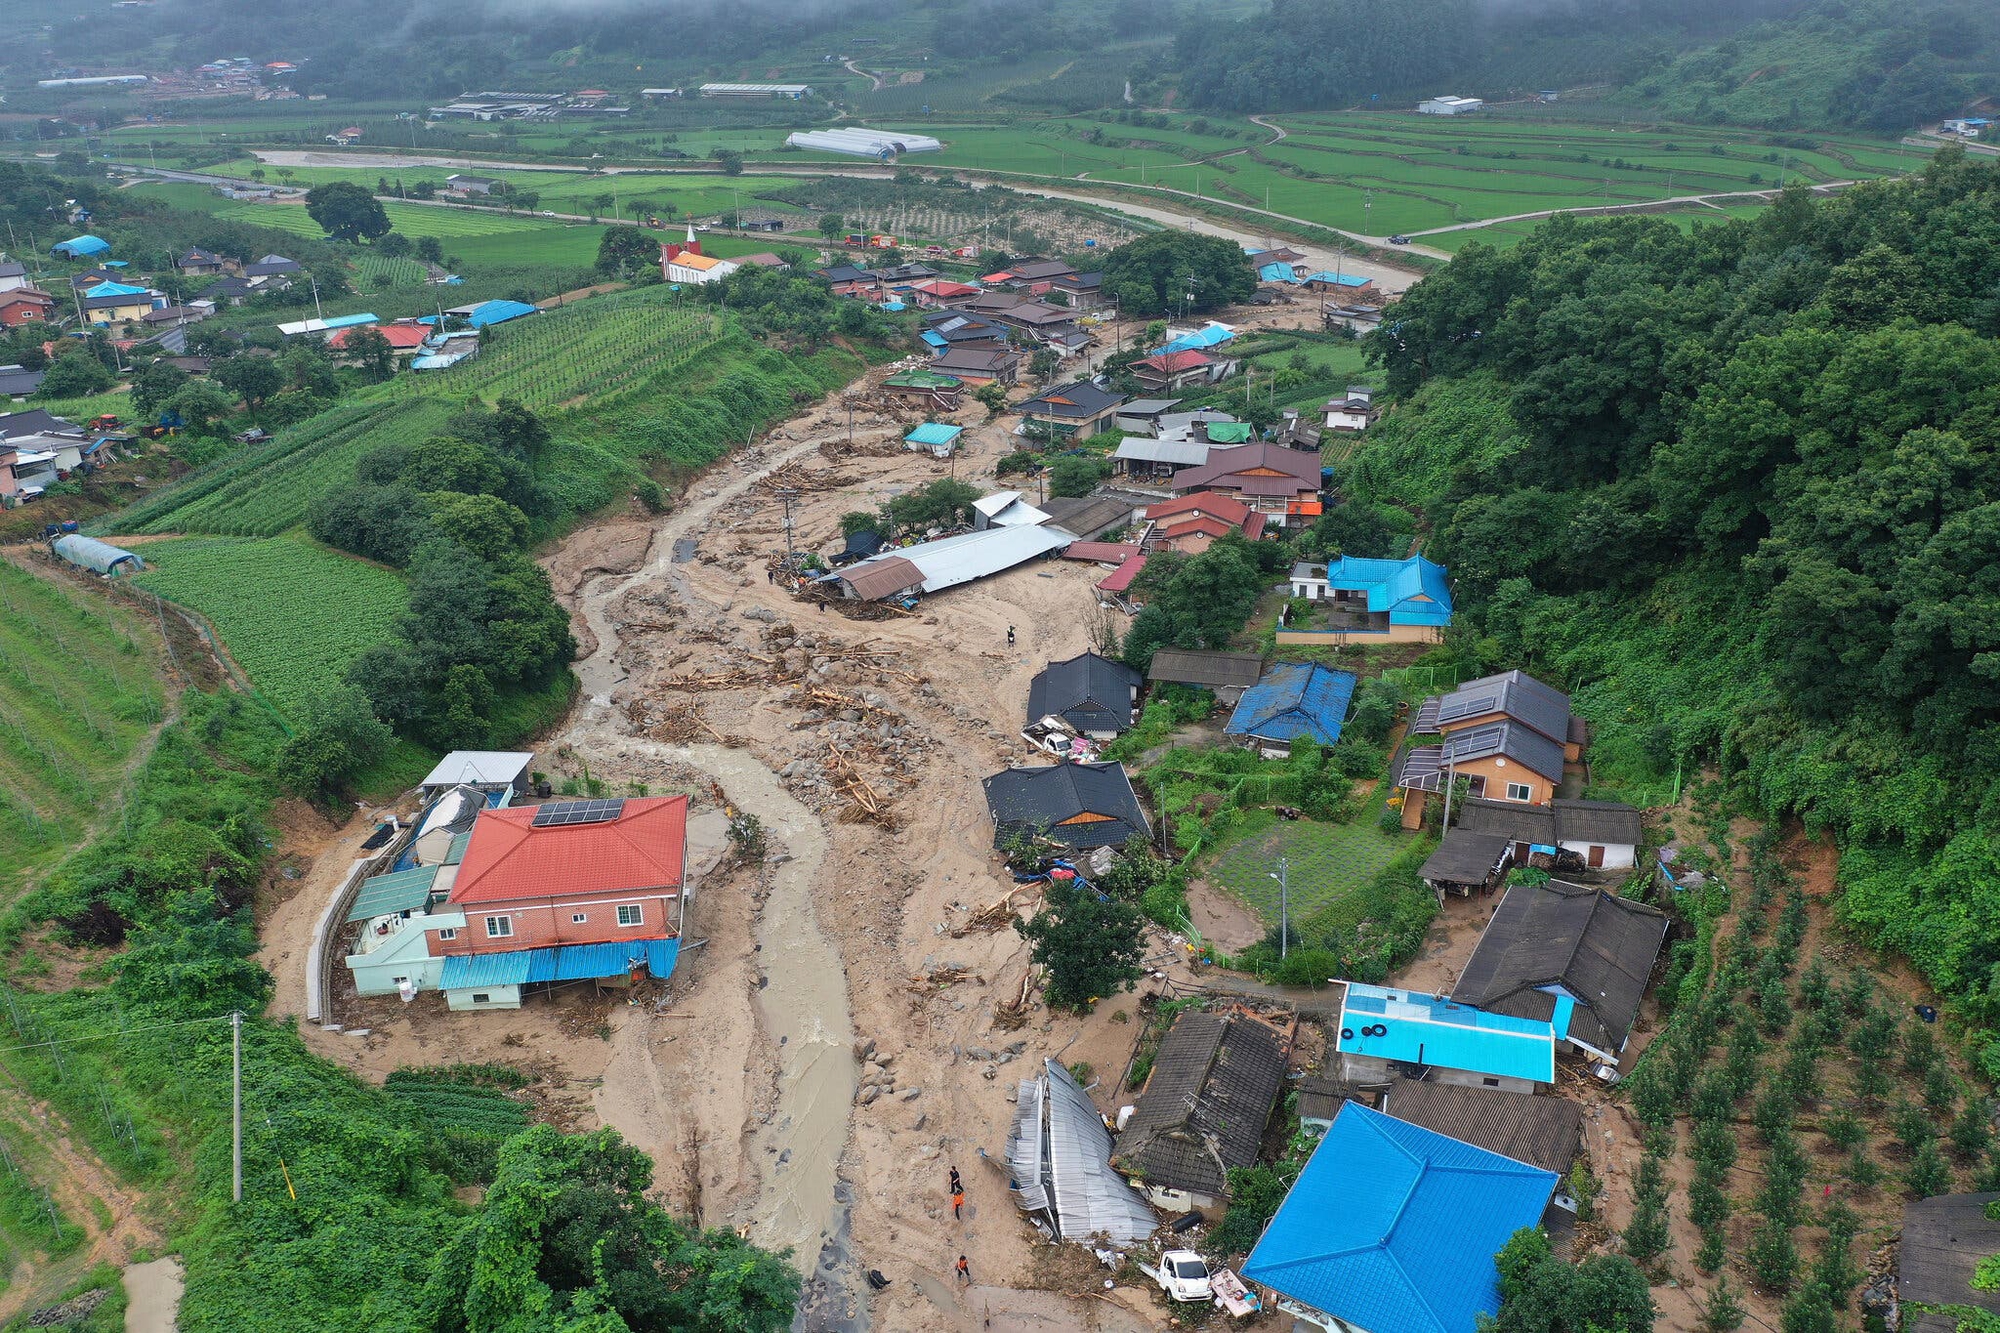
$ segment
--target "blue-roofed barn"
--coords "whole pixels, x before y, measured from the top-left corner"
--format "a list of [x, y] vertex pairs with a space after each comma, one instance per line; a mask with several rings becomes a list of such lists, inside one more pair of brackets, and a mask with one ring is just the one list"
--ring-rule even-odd
[[1444, 1083], [1530, 1094], [1553, 1083], [1559, 1021], [1566, 1028], [1574, 1001], [1562, 1000], [1553, 1019], [1489, 1012], [1470, 1004], [1419, 992], [1348, 982], [1335, 1043], [1341, 1053], [1343, 1075], [1350, 1083], [1377, 1084], [1408, 1075]]
[[1373, 1111], [1354, 1102], [1342, 1109], [1243, 1266], [1242, 1275], [1275, 1291], [1279, 1308], [1324, 1328], [1370, 1333], [1475, 1333], [1480, 1316], [1496, 1314], [1501, 1303], [1494, 1257], [1516, 1230], [1539, 1224], [1559, 1181], [1557, 1175]]
[[1357, 681], [1354, 673], [1305, 662], [1281, 662], [1273, 664], [1256, 684], [1244, 691], [1224, 729], [1226, 735], [1272, 759], [1289, 756], [1293, 742], [1305, 738], [1330, 747], [1338, 741]]
[[1374, 637], [1386, 642], [1436, 642], [1451, 622], [1453, 603], [1446, 569], [1419, 554], [1398, 560], [1344, 556], [1327, 564], [1299, 562], [1290, 574], [1291, 596], [1330, 603], [1334, 628], [1343, 634]]

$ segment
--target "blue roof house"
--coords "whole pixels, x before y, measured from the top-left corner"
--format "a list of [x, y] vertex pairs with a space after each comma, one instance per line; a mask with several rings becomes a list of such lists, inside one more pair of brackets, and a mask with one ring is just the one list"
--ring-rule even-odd
[[1554, 1019], [1532, 1019], [1490, 1011], [1426, 993], [1349, 982], [1344, 997], [1336, 1045], [1341, 1054], [1343, 1077], [1352, 1082], [1373, 1084], [1420, 1072], [1427, 1081], [1531, 1095], [1554, 1082], [1557, 1036], [1567, 1028], [1575, 1002], [1565, 995], [1557, 1000]]
[[1306, 662], [1278, 662], [1242, 694], [1225, 728], [1225, 736], [1238, 738], [1245, 748], [1259, 749], [1264, 758], [1288, 757], [1294, 741], [1304, 738], [1329, 747], [1338, 741], [1357, 682], [1355, 673]]
[[111, 249], [110, 243], [92, 235], [84, 234], [56, 244], [51, 247], [51, 254], [74, 259], [82, 259], [108, 253]]
[[932, 422], [926, 422], [912, 429], [904, 438], [906, 448], [915, 451], [928, 451], [936, 458], [948, 458], [953, 452], [964, 428], [959, 426]]
[[1515, 1231], [1539, 1224], [1559, 1180], [1554, 1174], [1349, 1102], [1344, 1105], [1242, 1268], [1242, 1277], [1273, 1289], [1280, 1309], [1324, 1328], [1363, 1333], [1474, 1333], [1481, 1315], [1497, 1314], [1500, 1303], [1495, 1256]]
[[1343, 556], [1329, 564], [1295, 563], [1290, 576], [1292, 597], [1332, 603], [1331, 628], [1320, 631], [1279, 629], [1278, 644], [1317, 644], [1327, 640], [1363, 636], [1382, 642], [1437, 642], [1451, 622], [1453, 603], [1446, 569], [1418, 554], [1399, 560]]

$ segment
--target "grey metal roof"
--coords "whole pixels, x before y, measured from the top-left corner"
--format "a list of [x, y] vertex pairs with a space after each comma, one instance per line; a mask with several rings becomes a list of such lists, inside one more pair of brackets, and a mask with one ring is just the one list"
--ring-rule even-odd
[[1208, 687], [1247, 687], [1255, 684], [1262, 674], [1262, 657], [1256, 653], [1161, 648], [1153, 656], [1148, 675], [1153, 681], [1179, 683]]
[[1114, 454], [1115, 458], [1146, 462], [1166, 463], [1174, 466], [1197, 467], [1205, 463], [1213, 446], [1206, 441], [1178, 440], [1138, 437], [1122, 440]]
[[1220, 1197], [1227, 1194], [1226, 1169], [1255, 1165], [1267, 1121], [1283, 1088], [1287, 1059], [1284, 1039], [1267, 1025], [1240, 1015], [1226, 1016], [1197, 1011], [1182, 1014], [1159, 1046], [1150, 1075], [1117, 1147], [1116, 1165], [1158, 1187]]
[[[1898, 1263], [1898, 1292], [1903, 1301], [1935, 1305], [1962, 1305], [2000, 1314], [2000, 1292], [1973, 1289], [1971, 1280], [1981, 1260], [2000, 1251], [2000, 1222], [1986, 1217], [1985, 1207], [2000, 1196], [1989, 1192], [1938, 1196], [1909, 1203], [1904, 1211]], [[1957, 1327], [1957, 1321], [1946, 1319], [1943, 1327]]]
[[994, 574], [1067, 545], [1075, 539], [1070, 534], [1039, 525], [992, 527], [899, 549], [850, 566], [841, 576], [851, 583], [873, 564], [889, 560], [905, 560], [922, 574], [922, 592], [931, 593]]
[[1114, 761], [1084, 764], [1074, 763], [1006, 769], [981, 782], [996, 826], [994, 842], [997, 847], [1017, 832], [1040, 837], [1074, 848], [1088, 849], [1100, 846], [1121, 846], [1134, 837], [1150, 837], [1150, 826], [1123, 767]]
[[1512, 839], [1504, 835], [1469, 831], [1462, 827], [1455, 827], [1446, 831], [1438, 847], [1419, 869], [1420, 877], [1427, 881], [1460, 884], [1483, 884], [1512, 844]]
[[526, 770], [534, 756], [529, 752], [452, 751], [444, 756], [420, 785], [428, 787], [464, 783], [478, 785], [511, 784]]
[[1663, 913], [1649, 905], [1554, 879], [1542, 885], [1512, 885], [1502, 899], [1451, 994], [1455, 1001], [1500, 1013], [1538, 1020], [1552, 1018], [1557, 987], [1575, 998], [1576, 1006], [1568, 1031], [1591, 1045], [1613, 1055], [1621, 1048], [1637, 1013], [1669, 925]]
[[361, 921], [385, 914], [416, 910], [426, 905], [442, 866], [423, 866], [373, 877], [364, 881], [358, 890], [353, 904], [345, 919], [349, 922]]
[[1557, 742], [1569, 740], [1572, 712], [1568, 696], [1517, 669], [1500, 674], [1465, 682], [1451, 692], [1425, 700], [1419, 708], [1414, 725], [1417, 734], [1428, 734], [1463, 724], [1467, 719], [1502, 714]]
[[1529, 1165], [1566, 1175], [1580, 1147], [1583, 1115], [1577, 1103], [1557, 1096], [1527, 1096], [1501, 1091], [1405, 1079], [1392, 1082], [1380, 1109], [1390, 1116]]
[[1182, 400], [1177, 398], [1173, 399], [1155, 399], [1144, 398], [1133, 400], [1123, 405], [1118, 414], [1124, 416], [1156, 416], [1168, 412]]
[[1048, 715], [1059, 715], [1082, 731], [1124, 731], [1130, 728], [1133, 703], [1142, 680], [1137, 670], [1091, 651], [1065, 661], [1049, 663], [1031, 682], [1028, 704], [1028, 720], [1031, 724]]

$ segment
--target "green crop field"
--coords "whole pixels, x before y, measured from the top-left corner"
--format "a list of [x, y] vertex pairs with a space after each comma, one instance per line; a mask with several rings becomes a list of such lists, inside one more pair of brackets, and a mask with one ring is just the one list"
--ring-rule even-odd
[[415, 444], [440, 429], [455, 409], [455, 403], [438, 396], [421, 396], [398, 402], [366, 401], [344, 405], [287, 429], [266, 443], [246, 447], [205, 467], [118, 515], [115, 520], [125, 532], [205, 534], [273, 537], [303, 522], [311, 502], [330, 488], [351, 483], [356, 463], [368, 450], [388, 442]]
[[359, 458], [384, 443], [415, 443], [438, 431], [468, 397], [513, 398], [543, 413], [588, 396], [598, 407], [623, 390], [688, 364], [719, 337], [719, 322], [704, 308], [681, 307], [668, 289], [656, 286], [551, 310], [489, 331], [487, 348], [475, 359], [440, 372], [408, 373], [362, 392], [340, 406], [218, 460], [116, 516], [121, 531], [155, 534], [198, 533], [240, 537], [275, 537], [303, 524], [313, 501], [328, 490], [351, 483]]
[[293, 712], [327, 684], [337, 680], [360, 651], [384, 639], [409, 602], [405, 583], [395, 572], [336, 552], [296, 534], [275, 538], [190, 537], [142, 545], [149, 571], [135, 577], [139, 585], [206, 616], [256, 688], [282, 712]]
[[490, 345], [479, 357], [443, 371], [400, 376], [385, 387], [398, 394], [418, 394], [455, 403], [469, 396], [513, 398], [541, 412], [589, 396], [598, 406], [606, 396], [687, 362], [711, 344], [719, 333], [717, 321], [705, 308], [678, 308], [666, 288], [653, 287], [626, 294], [595, 299], [508, 324], [488, 333]]
[[121, 605], [39, 577], [9, 560], [0, 559], [0, 895], [11, 898], [27, 874], [48, 865], [77, 845], [93, 814], [104, 805], [149, 726], [160, 718], [164, 695], [153, 664], [158, 631]]
[[[392, 202], [384, 205], [392, 227], [408, 236], [430, 235], [444, 239], [534, 232], [570, 225], [529, 216], [513, 215], [491, 210]], [[301, 204], [238, 203], [218, 211], [217, 216], [319, 239], [326, 233]]]
[[1290, 910], [1294, 922], [1363, 895], [1395, 855], [1407, 845], [1409, 840], [1383, 832], [1369, 818], [1339, 825], [1306, 820], [1285, 823], [1260, 812], [1246, 823], [1246, 833], [1217, 853], [1204, 875], [1254, 909], [1270, 924], [1277, 925], [1280, 917], [1280, 883], [1274, 878], [1280, 859], [1288, 859]]

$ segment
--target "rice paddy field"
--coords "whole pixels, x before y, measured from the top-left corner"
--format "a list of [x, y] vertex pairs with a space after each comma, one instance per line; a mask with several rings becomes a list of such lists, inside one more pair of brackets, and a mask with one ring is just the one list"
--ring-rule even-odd
[[1126, 125], [1101, 114], [1004, 126], [926, 127], [919, 123], [889, 127], [936, 133], [947, 148], [917, 160], [923, 164], [1164, 187], [1369, 235], [1412, 234], [1469, 221], [1554, 209], [1651, 202], [1681, 196], [1769, 189], [1794, 178], [1814, 183], [1898, 174], [1922, 166], [1926, 153], [1859, 135], [1814, 135], [1808, 141], [1731, 128], [1539, 121], [1511, 118], [1438, 118], [1396, 112], [1270, 117], [1286, 137], [1240, 120], [1175, 117], [1168, 128]]

